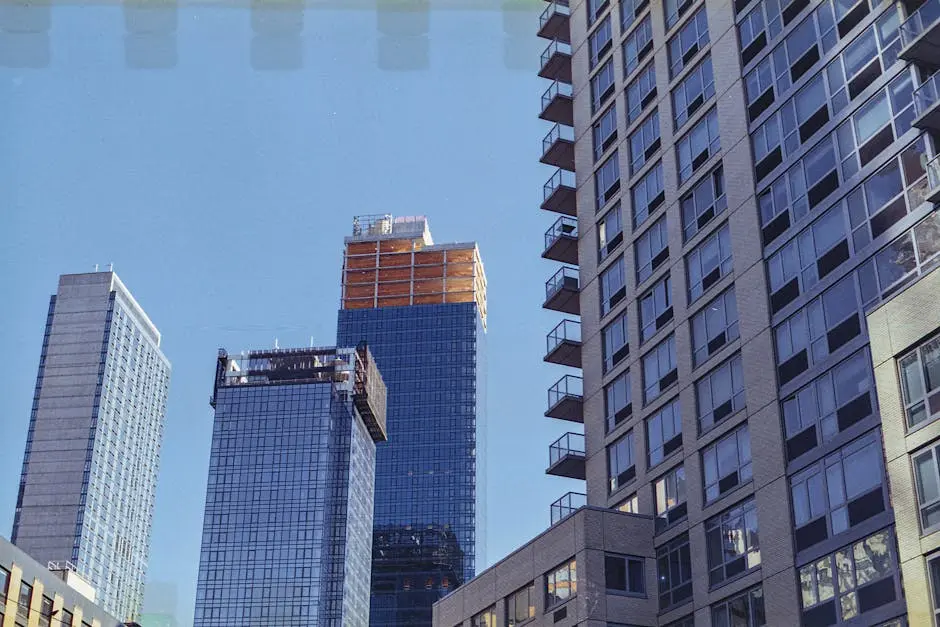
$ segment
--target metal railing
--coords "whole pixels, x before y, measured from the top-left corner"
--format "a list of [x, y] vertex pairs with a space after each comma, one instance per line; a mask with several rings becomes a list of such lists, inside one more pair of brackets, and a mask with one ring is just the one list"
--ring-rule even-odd
[[552, 245], [560, 239], [565, 236], [571, 237], [576, 239], [578, 235], [577, 220], [571, 217], [562, 216], [544, 233], [544, 250], [548, 250]]
[[559, 14], [563, 16], [570, 16], [570, 8], [567, 3], [564, 3], [556, 1], [552, 1], [541, 14], [539, 22], [539, 29], [543, 28], [555, 13]]
[[544, 111], [552, 101], [555, 98], [559, 96], [573, 97], [573, 90], [572, 85], [555, 80], [543, 94], [541, 98], [541, 110]]
[[578, 269], [567, 266], [563, 266], [545, 283], [546, 293], [546, 301], [566, 286], [569, 286], [576, 290], [578, 289]]
[[551, 504], [550, 510], [551, 514], [551, 524], [554, 525], [566, 518], [582, 507], [586, 506], [586, 495], [582, 493], [572, 492], [568, 492]]
[[935, 24], [940, 18], [940, 0], [928, 0], [922, 4], [920, 8], [908, 17], [900, 26], [901, 46], [903, 48], [909, 45], [929, 28]]
[[938, 155], [933, 157], [930, 161], [928, 161], [925, 167], [927, 173], [928, 185], [929, 190], [932, 191], [937, 190], [940, 186], [940, 155]]
[[584, 435], [576, 432], [567, 432], [557, 440], [550, 445], [549, 452], [549, 465], [552, 465], [569, 455], [585, 458], [585, 444]]
[[575, 174], [569, 171], [558, 168], [549, 180], [543, 186], [543, 200], [547, 200], [559, 187], [566, 186], [574, 189], [576, 185]]
[[557, 53], [564, 54], [570, 56], [572, 53], [571, 45], [557, 40], [552, 40], [552, 41], [543, 52], [541, 55], [540, 64], [540, 68], [543, 69], [552, 57]]
[[563, 399], [568, 398], [579, 400], [583, 400], [583, 378], [573, 375], [565, 375], [548, 389], [548, 407], [550, 408], [554, 406]]
[[940, 91], [940, 72], [934, 74], [920, 85], [914, 93], [914, 107], [916, 116], [921, 116], [928, 110], [938, 102]]
[[571, 127], [557, 123], [550, 129], [549, 133], [543, 138], [542, 149], [544, 156], [552, 146], [557, 142], [562, 140], [574, 142], [574, 129]]
[[580, 322], [569, 319], [565, 319], [549, 332], [546, 338], [547, 349], [545, 354], [550, 354], [554, 349], [566, 341], [581, 343], [581, 326]]

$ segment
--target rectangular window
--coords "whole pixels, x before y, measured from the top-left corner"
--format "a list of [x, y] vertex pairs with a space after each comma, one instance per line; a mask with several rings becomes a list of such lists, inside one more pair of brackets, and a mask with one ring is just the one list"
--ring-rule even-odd
[[600, 23], [598, 27], [588, 36], [589, 50], [590, 68], [593, 69], [599, 61], [612, 47], [612, 40], [611, 19], [609, 13]]
[[8, 588], [9, 586], [9, 579], [10, 575], [9, 571], [2, 567], [0, 567], [0, 596], [6, 598], [9, 592]]
[[797, 551], [802, 551], [845, 531], [884, 511], [886, 506], [883, 488], [882, 453], [879, 434], [874, 432], [850, 443], [819, 462], [795, 475], [791, 479], [796, 547]]
[[666, 30], [672, 28], [693, 4], [693, 0], [665, 0], [664, 5], [664, 10]]
[[588, 0], [585, 4], [587, 11], [587, 22], [589, 26], [592, 25], [609, 5], [609, 0]]
[[641, 297], [639, 306], [641, 330], [641, 342], [645, 342], [658, 331], [666, 326], [673, 318], [673, 310], [671, 300], [671, 281], [668, 275], [653, 286], [650, 290]]
[[675, 336], [671, 335], [642, 358], [644, 377], [644, 403], [647, 404], [657, 398], [667, 389], [677, 381], [676, 357], [675, 352]]
[[667, 457], [682, 447], [680, 406], [677, 398], [646, 419], [646, 423], [648, 459], [648, 467], [651, 468], [660, 463]]
[[707, 55], [703, 61], [687, 75], [679, 85], [673, 90], [672, 95], [674, 122], [677, 130], [700, 108], [715, 94], [713, 71], [711, 58]]
[[607, 429], [610, 431], [625, 420], [632, 414], [631, 387], [629, 370], [617, 376], [611, 383], [604, 387], [605, 397], [605, 410]]
[[609, 491], [614, 492], [634, 479], [636, 475], [634, 456], [634, 446], [633, 433], [632, 431], [619, 438], [612, 444], [607, 447], [608, 461]]
[[621, 32], [627, 32], [629, 28], [649, 5], [649, 0], [620, 0], [621, 24]]
[[43, 595], [40, 609], [38, 613], [38, 623], [40, 627], [50, 627], [53, 610], [53, 600]]
[[663, 610], [679, 604], [691, 598], [692, 594], [692, 577], [691, 558], [688, 535], [684, 534], [656, 549], [658, 574], [659, 609]]
[[767, 626], [762, 588], [758, 586], [712, 606], [711, 610], [713, 627], [763, 627]]
[[67, 610], [63, 609], [60, 612], [60, 625], [63, 627], [70, 627], [73, 623], [73, 613]]
[[735, 430], [704, 449], [702, 456], [705, 484], [705, 498], [706, 504], [711, 502], [742, 484], [750, 480], [752, 476], [751, 455], [748, 426], [745, 424]]
[[927, 567], [929, 575], [931, 604], [932, 604], [935, 624], [940, 623], [940, 554], [936, 553], [927, 557]]
[[631, 191], [633, 210], [634, 229], [640, 226], [649, 216], [653, 211], [662, 206], [665, 200], [663, 182], [663, 168], [661, 160], [644, 175]]
[[639, 119], [642, 112], [648, 105], [655, 101], [657, 94], [657, 90], [655, 70], [655, 63], [651, 62], [644, 68], [628, 86], [626, 92], [627, 114], [627, 121], [628, 125]]
[[507, 627], [516, 627], [535, 616], [535, 588], [534, 583], [531, 583], [524, 588], [514, 593], [508, 597], [506, 602], [507, 622]]
[[636, 514], [640, 513], [638, 505], [638, 495], [635, 493], [614, 507], [619, 511], [626, 513], [632, 513]]
[[604, 371], [606, 373], [625, 358], [629, 353], [629, 340], [627, 320], [627, 312], [625, 311], [620, 314], [609, 324], [602, 329], [602, 348]]
[[33, 586], [21, 581], [17, 604], [16, 618], [27, 621], [30, 610], [31, 599], [33, 591]]
[[491, 606], [482, 612], [473, 616], [471, 619], [471, 627], [496, 627], [496, 613], [495, 606]]
[[761, 561], [758, 524], [755, 500], [751, 498], [746, 501], [706, 521], [705, 526], [709, 574], [709, 585], [714, 586], [760, 565]]
[[684, 467], [681, 464], [653, 482], [656, 513], [655, 528], [657, 534], [687, 517], [687, 503]]
[[[804, 566], [799, 569], [802, 614], [801, 619], [804, 625], [840, 623], [862, 616], [866, 613], [900, 598], [900, 584], [897, 578], [896, 558], [894, 552], [895, 539], [892, 532], [886, 529]], [[857, 620], [854, 624], [870, 624], [863, 620]]]
[[629, 137], [629, 142], [631, 158], [630, 167], [630, 176], [634, 175], [659, 149], [661, 145], [660, 138], [660, 131], [658, 115], [658, 110], [654, 110], [634, 131]]
[[577, 591], [577, 579], [576, 562], [574, 558], [546, 575], [546, 610], [553, 608], [565, 602], [576, 595]]
[[732, 255], [729, 226], [726, 222], [722, 227], [695, 247], [686, 257], [686, 266], [688, 278], [689, 300], [690, 304], [697, 300], [723, 277], [728, 275], [732, 269]]
[[598, 262], [602, 261], [623, 242], [623, 229], [621, 213], [621, 204], [618, 202], [608, 211], [597, 225], [598, 239]]
[[670, 79], [674, 78], [696, 55], [703, 47], [709, 43], [709, 36], [706, 11], [703, 5], [696, 13], [668, 42], [668, 47], [670, 70]]
[[743, 377], [743, 368], [740, 355], [736, 355], [695, 383], [696, 398], [699, 414], [698, 420], [700, 431], [704, 433], [729, 416], [745, 407], [746, 400]]
[[937, 459], [940, 454], [940, 447], [932, 446], [923, 452], [913, 456], [912, 462], [918, 500], [921, 528], [924, 534], [934, 532], [940, 522], [940, 472], [938, 468]]
[[599, 160], [606, 151], [616, 142], [617, 138], [616, 103], [613, 103], [603, 114], [593, 126], [592, 131], [594, 150], [594, 158], [595, 162]]
[[940, 337], [935, 337], [901, 357], [898, 361], [899, 374], [908, 430], [909, 429], [931, 422], [940, 416]]
[[742, 65], [747, 66], [780, 32], [782, 27], [780, 22], [779, 13], [775, 18], [770, 16], [765, 17], [764, 11], [767, 4], [779, 5], [779, 0], [768, 0], [768, 3], [762, 2], [745, 16], [738, 24], [741, 52]]
[[733, 286], [714, 299], [693, 316], [691, 323], [693, 355], [693, 365], [698, 366], [731, 342], [739, 337], [738, 320], [735, 292]]
[[612, 154], [598, 169], [595, 174], [595, 187], [597, 203], [596, 210], [600, 210], [616, 196], [620, 189], [620, 177], [618, 152], [616, 149]]
[[609, 98], [614, 94], [615, 86], [613, 59], [611, 58], [606, 61], [598, 72], [590, 79], [592, 103], [592, 113], [596, 113]]
[[717, 109], [713, 109], [702, 119], [683, 137], [679, 141], [676, 146], [679, 180], [680, 185], [689, 180], [695, 172], [720, 150], [720, 139], [717, 115]]
[[610, 312], [612, 308], [626, 296], [623, 258], [621, 257], [602, 272], [600, 276], [601, 292], [601, 314], [605, 315]]
[[637, 281], [638, 285], [652, 276], [653, 272], [665, 263], [669, 259], [667, 222], [665, 214], [639, 237], [635, 245]]
[[653, 48], [651, 19], [648, 14], [628, 36], [623, 45], [624, 74], [628, 76], [639, 67], [640, 62], [644, 59], [652, 52]]
[[610, 554], [605, 554], [605, 586], [606, 590], [638, 595], [645, 595], [645, 575], [643, 558]]

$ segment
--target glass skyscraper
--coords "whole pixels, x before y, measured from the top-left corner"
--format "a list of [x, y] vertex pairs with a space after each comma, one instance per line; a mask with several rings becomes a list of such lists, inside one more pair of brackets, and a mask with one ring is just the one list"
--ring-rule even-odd
[[59, 567], [77, 571], [96, 588], [96, 602], [108, 613], [122, 619], [135, 619], [141, 606], [149, 552], [155, 491], [164, 426], [170, 366], [160, 349], [161, 335], [116, 274], [110, 271], [60, 276], [57, 294], [51, 297], [29, 426], [11, 540], [40, 563], [56, 562]]
[[376, 447], [375, 534], [373, 542], [371, 626], [430, 626], [432, 602], [473, 576], [485, 552], [484, 505], [485, 367], [486, 281], [478, 249], [474, 243], [434, 245], [425, 218], [382, 216], [356, 217], [352, 237], [346, 237], [342, 305], [338, 322], [338, 344], [367, 340], [388, 385], [389, 441]]
[[375, 442], [385, 439], [385, 386], [367, 347], [361, 343], [356, 349], [322, 348], [253, 351], [235, 356], [219, 351], [213, 402], [215, 413], [195, 611], [195, 627], [246, 625], [281, 627], [304, 625], [364, 627], [368, 624]]

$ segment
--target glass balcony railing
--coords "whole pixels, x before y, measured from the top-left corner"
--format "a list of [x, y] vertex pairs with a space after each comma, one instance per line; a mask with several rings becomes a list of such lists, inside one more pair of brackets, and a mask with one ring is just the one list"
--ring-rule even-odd
[[921, 116], [925, 113], [938, 102], [938, 94], [940, 94], [940, 72], [934, 74], [920, 85], [914, 93], [914, 102], [915, 116]]
[[551, 524], [554, 525], [566, 518], [582, 507], [586, 506], [586, 495], [582, 493], [572, 492], [568, 492], [551, 504], [550, 510], [551, 512]]
[[561, 186], [569, 187], [575, 189], [575, 174], [570, 171], [558, 168], [549, 180], [543, 186], [543, 201], [549, 199]]
[[575, 268], [564, 266], [545, 283], [546, 295], [546, 301], [565, 288], [576, 290], [578, 289], [578, 270]]
[[544, 234], [545, 250], [547, 250], [560, 239], [565, 236], [570, 237], [577, 238], [578, 234], [577, 226], [577, 222], [574, 218], [563, 216], [557, 220]]
[[551, 20], [553, 16], [557, 14], [563, 17], [567, 17], [570, 16], [570, 8], [567, 3], [552, 1], [542, 13], [540, 17], [539, 25], [540, 31]]
[[555, 80], [542, 95], [541, 102], [542, 111], [544, 111], [555, 98], [559, 96], [573, 97], [573, 90], [572, 85]]
[[934, 157], [926, 163], [926, 168], [928, 183], [928, 189], [931, 194], [932, 195], [940, 189], [940, 155]]
[[550, 445], [549, 454], [549, 466], [553, 465], [568, 456], [585, 457], [585, 442], [583, 434], [572, 432], [568, 432]]
[[542, 150], [544, 156], [554, 144], [560, 141], [565, 141], [574, 142], [574, 131], [572, 127], [556, 123], [549, 132], [543, 139]]
[[581, 326], [580, 322], [573, 320], [565, 319], [553, 329], [549, 333], [546, 338], [547, 346], [546, 354], [549, 354], [562, 343], [567, 341], [581, 343]]
[[[554, 39], [543, 52], [541, 58], [540, 68], [544, 69], [547, 64], [555, 54], [561, 54], [570, 56], [572, 53], [571, 45]], [[935, 0], [939, 2], [940, 0]]]
[[577, 400], [583, 400], [583, 378], [572, 375], [565, 375], [554, 384], [548, 391], [548, 404], [549, 408], [553, 407], [566, 398]]
[[[913, 43], [916, 39], [940, 20], [940, 0], [928, 0], [923, 3], [919, 9], [912, 14], [901, 24], [900, 28], [901, 42], [902, 48], [906, 47]], [[544, 55], [543, 57], [543, 67], [544, 65]]]

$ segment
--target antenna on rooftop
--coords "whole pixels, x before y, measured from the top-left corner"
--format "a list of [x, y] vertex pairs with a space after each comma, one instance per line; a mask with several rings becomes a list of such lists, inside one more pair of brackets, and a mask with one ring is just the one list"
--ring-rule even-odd
[[109, 272], [112, 272], [113, 270], [113, 262], [111, 263], [109, 263]]
[[314, 346], [314, 338], [311, 334], [310, 339], [310, 347], [313, 348]]
[[279, 348], [278, 342], [278, 338], [275, 338], [274, 343], [274, 348], [277, 349]]
[[99, 264], [95, 264], [94, 269], [95, 272], [97, 273], [99, 270]]

